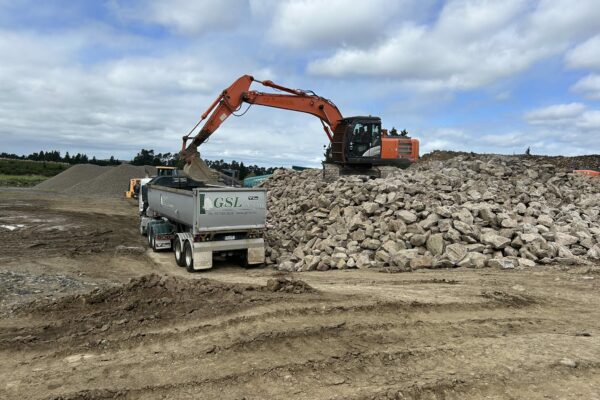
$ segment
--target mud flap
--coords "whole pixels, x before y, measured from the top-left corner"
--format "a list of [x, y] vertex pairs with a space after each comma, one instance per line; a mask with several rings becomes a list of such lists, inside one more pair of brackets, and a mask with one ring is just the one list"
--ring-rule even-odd
[[247, 263], [250, 265], [263, 264], [265, 261], [265, 251], [264, 246], [259, 246], [257, 247], [251, 247], [247, 249]]
[[195, 270], [200, 270], [211, 269], [213, 265], [212, 260], [213, 262], [213, 252], [209, 250], [193, 248], [193, 257], [194, 261], [193, 268]]

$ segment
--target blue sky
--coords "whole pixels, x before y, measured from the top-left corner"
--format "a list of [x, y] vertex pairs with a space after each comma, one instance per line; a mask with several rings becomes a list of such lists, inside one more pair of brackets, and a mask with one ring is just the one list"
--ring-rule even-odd
[[[600, 3], [596, 0], [491, 1], [377, 0], [362, 2], [335, 0], [185, 0], [30, 1], [0, 0], [0, 134], [2, 151], [20, 153], [54, 149], [129, 160], [140, 148], [151, 148], [158, 152], [177, 152], [181, 139], [219, 92], [244, 73], [296, 88], [310, 89], [334, 101], [345, 116], [370, 114], [381, 116], [385, 127], [405, 129], [421, 140], [423, 152], [441, 149], [513, 154], [523, 152], [529, 146], [535, 154], [579, 154], [600, 153]], [[204, 158], [246, 161], [263, 165], [319, 165], [327, 139], [318, 120], [308, 115], [255, 106], [242, 118], [230, 118], [200, 150]]]

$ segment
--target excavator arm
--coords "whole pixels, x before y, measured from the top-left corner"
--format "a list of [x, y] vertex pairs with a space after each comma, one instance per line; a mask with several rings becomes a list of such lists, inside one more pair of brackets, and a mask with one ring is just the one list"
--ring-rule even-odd
[[[286, 88], [269, 81], [259, 81], [248, 75], [244, 75], [236, 80], [233, 84], [222, 92], [219, 96], [202, 115], [198, 123], [189, 134], [183, 137], [182, 155], [189, 165], [197, 155], [197, 148], [211, 136], [231, 114], [240, 109], [243, 104], [258, 105], [307, 113], [319, 118], [327, 135], [331, 142], [333, 133], [339, 122], [343, 117], [335, 104], [329, 100], [319, 96], [310, 91]], [[287, 94], [271, 93], [265, 93], [248, 90], [255, 80], [263, 85], [286, 93]], [[207, 120], [200, 130], [192, 139], [191, 143], [187, 146], [187, 142], [203, 120]]]

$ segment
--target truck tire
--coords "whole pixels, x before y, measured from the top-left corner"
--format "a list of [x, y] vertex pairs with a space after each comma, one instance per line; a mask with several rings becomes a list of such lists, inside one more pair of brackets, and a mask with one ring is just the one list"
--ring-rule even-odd
[[186, 240], [184, 246], [184, 250], [183, 254], [184, 260], [184, 264], [188, 272], [195, 272], [194, 268], [193, 267], [193, 253], [192, 248], [189, 241]]
[[158, 248], [157, 250], [156, 243], [156, 239], [154, 235], [152, 235], [152, 242], [151, 247], [153, 251], [154, 252], [158, 252], [159, 250]]
[[148, 238], [148, 244], [151, 248], [153, 245], [153, 233], [151, 228], [149, 229], [148, 230], [147, 236]]
[[175, 260], [178, 266], [181, 267], [185, 266], [185, 262], [184, 257], [185, 257], [184, 252], [182, 248], [182, 243], [180, 239], [176, 237], [174, 240], [174, 250]]

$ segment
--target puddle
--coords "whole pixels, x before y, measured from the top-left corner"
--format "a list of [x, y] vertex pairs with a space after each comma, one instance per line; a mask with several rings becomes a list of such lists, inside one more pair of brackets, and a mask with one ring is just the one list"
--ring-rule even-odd
[[23, 228], [26, 226], [22, 224], [16, 224], [14, 225], [0, 225], [0, 228], [4, 228], [10, 230], [8, 231], [13, 231], [17, 229]]

